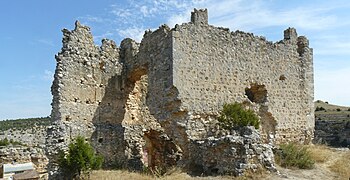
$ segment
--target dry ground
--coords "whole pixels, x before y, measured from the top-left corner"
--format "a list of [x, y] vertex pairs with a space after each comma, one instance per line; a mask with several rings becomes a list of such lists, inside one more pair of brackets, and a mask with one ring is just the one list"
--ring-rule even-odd
[[130, 172], [118, 170], [112, 171], [94, 171], [91, 175], [91, 179], [106, 180], [149, 180], [153, 179], [168, 180], [220, 180], [236, 179], [239, 180], [250, 179], [254, 179], [279, 180], [279, 179], [298, 180], [349, 180], [350, 176], [350, 149], [342, 149], [330, 148], [326, 146], [316, 145], [310, 145], [309, 149], [313, 158], [316, 162], [315, 167], [309, 170], [293, 169], [288, 169], [277, 167], [279, 171], [279, 174], [275, 174], [261, 173], [237, 178], [229, 176], [209, 177], [192, 177], [178, 170], [174, 170], [170, 172], [165, 176], [158, 178], [150, 175]]

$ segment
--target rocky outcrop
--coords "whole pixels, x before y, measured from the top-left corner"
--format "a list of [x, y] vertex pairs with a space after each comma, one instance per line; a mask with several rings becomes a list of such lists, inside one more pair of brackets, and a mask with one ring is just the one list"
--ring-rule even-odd
[[195, 175], [199, 175], [203, 174], [208, 175], [229, 174], [237, 176], [242, 175], [247, 170], [255, 171], [266, 168], [270, 171], [275, 172], [277, 171], [274, 165], [274, 161], [273, 146], [270, 144], [262, 144], [260, 134], [254, 127], [244, 127], [237, 130], [233, 130], [230, 134], [218, 137], [209, 137], [203, 140], [199, 140], [193, 141], [190, 156], [191, 158], [190, 169]]
[[317, 143], [327, 144], [331, 146], [338, 147], [350, 147], [350, 120], [343, 120], [336, 118], [334, 118], [339, 120], [329, 120], [333, 118], [332, 117], [332, 116], [325, 115], [321, 117], [327, 120], [316, 120], [315, 129], [315, 137], [314, 142]]

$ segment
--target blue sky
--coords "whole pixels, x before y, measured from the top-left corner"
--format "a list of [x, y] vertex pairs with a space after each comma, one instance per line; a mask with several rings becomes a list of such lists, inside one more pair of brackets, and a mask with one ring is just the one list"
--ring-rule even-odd
[[315, 87], [315, 100], [320, 99], [336, 104], [350, 106], [350, 1], [346, 0], [329, 1], [325, 0], [304, 1], [300, 0], [287, 1], [277, 0], [221, 0], [146, 0], [142, 1], [132, 0], [101, 0], [97, 1], [79, 0], [62, 0], [58, 1], [38, 0], [1, 0], [0, 8], [0, 119], [7, 119], [46, 116], [50, 114], [51, 95], [50, 90], [55, 64], [54, 55], [61, 49], [62, 28], [73, 29], [75, 20], [79, 20], [83, 24], [90, 26], [96, 42], [99, 45], [102, 38], [114, 39], [118, 45], [123, 38], [130, 37], [140, 42], [145, 29], [156, 29], [162, 24], [168, 24], [171, 28], [177, 23], [188, 22], [193, 8], [208, 8], [209, 16], [209, 23], [216, 26], [229, 27], [231, 31], [241, 30], [263, 36], [274, 42], [283, 38], [283, 30], [289, 27], [295, 27], [299, 35], [307, 36], [314, 51]]

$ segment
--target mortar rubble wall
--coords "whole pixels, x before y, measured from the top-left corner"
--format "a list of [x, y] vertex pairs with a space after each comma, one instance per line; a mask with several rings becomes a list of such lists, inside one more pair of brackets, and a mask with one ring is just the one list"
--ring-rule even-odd
[[[304, 46], [304, 53], [301, 57], [297, 51], [297, 44], [296, 37], [275, 43], [268, 42], [263, 37], [257, 37], [250, 33], [238, 32], [231, 32], [227, 29], [214, 27], [206, 24], [198, 24], [188, 23], [180, 26], [173, 32], [174, 50], [173, 68], [174, 80], [174, 86], [179, 90], [179, 99], [182, 101], [181, 108], [194, 114], [208, 114], [217, 115], [224, 103], [240, 102], [249, 101], [245, 93], [245, 88], [249, 88], [254, 84], [265, 85], [267, 90], [267, 102], [260, 105], [267, 106], [269, 112], [277, 122], [276, 133], [276, 138], [277, 142], [294, 141], [309, 143], [313, 135], [313, 130], [314, 125], [312, 117], [313, 86], [312, 49]], [[188, 131], [194, 131], [199, 130], [194, 128]]]

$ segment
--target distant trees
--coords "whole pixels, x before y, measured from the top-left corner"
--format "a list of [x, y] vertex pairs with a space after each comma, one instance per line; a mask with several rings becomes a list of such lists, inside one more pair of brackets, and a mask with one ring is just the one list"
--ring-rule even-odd
[[47, 126], [51, 124], [51, 118], [49, 117], [41, 117], [39, 118], [28, 118], [24, 119], [8, 120], [0, 121], [0, 131], [5, 131], [11, 129], [15, 129], [19, 130], [33, 128], [31, 127], [38, 126]]
[[89, 173], [91, 170], [96, 169], [100, 169], [102, 165], [103, 159], [103, 157], [96, 154], [92, 146], [87, 142], [86, 143], [84, 138], [80, 136], [78, 136], [74, 141], [69, 144], [69, 148], [67, 154], [62, 151], [60, 153], [58, 161], [60, 169], [61, 169], [64, 174], [68, 179], [75, 178], [80, 178], [82, 173]]
[[322, 107], [323, 106], [319, 107], [317, 106], [315, 110], [316, 111], [324, 111], [326, 109]]

